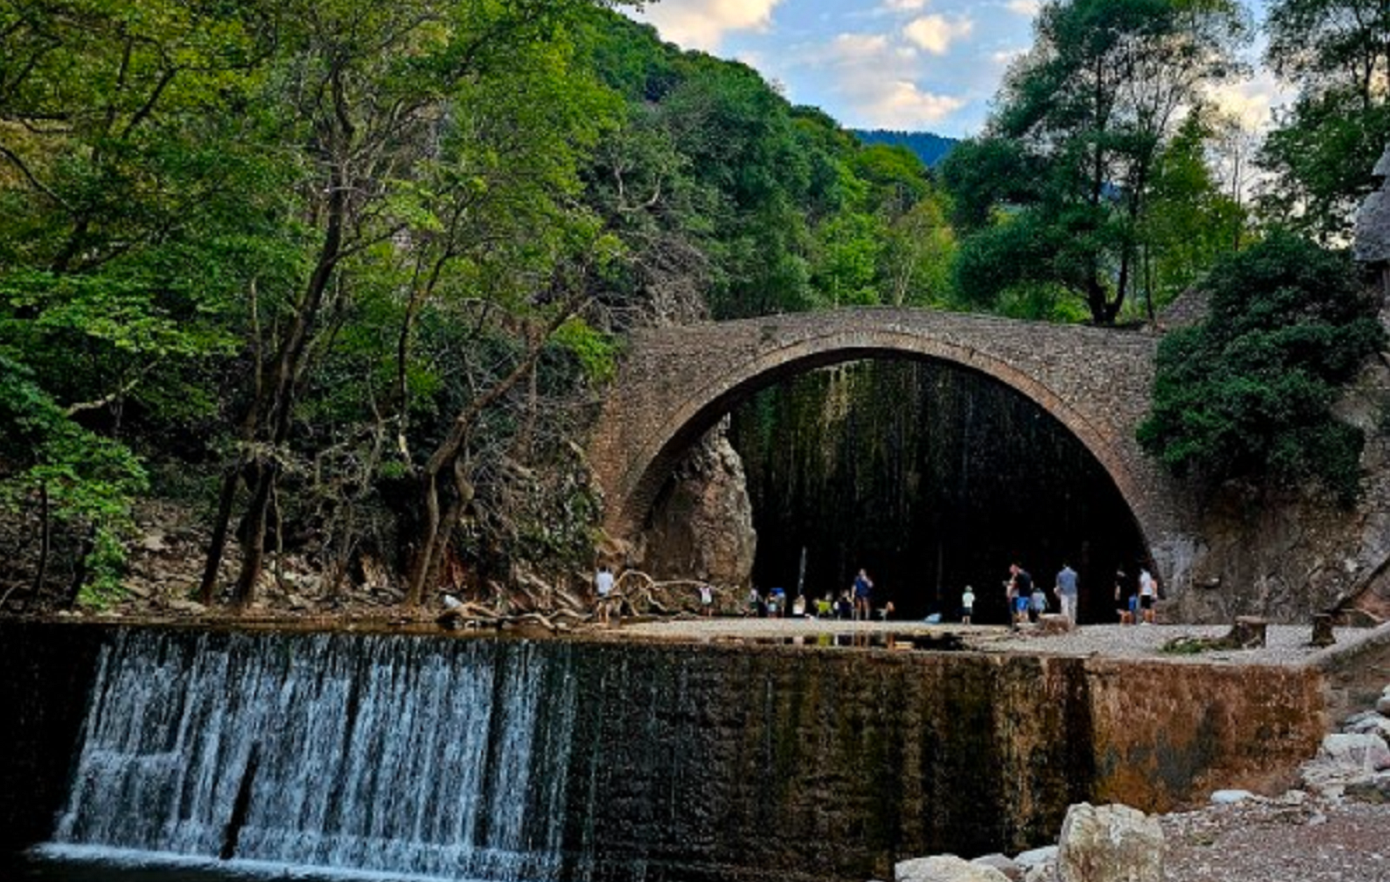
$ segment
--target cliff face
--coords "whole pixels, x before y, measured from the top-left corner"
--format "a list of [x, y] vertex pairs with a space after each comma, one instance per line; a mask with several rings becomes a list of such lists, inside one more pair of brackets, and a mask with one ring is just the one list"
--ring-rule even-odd
[[1380, 424], [1384, 402], [1390, 401], [1390, 370], [1381, 364], [1370, 365], [1336, 409], [1339, 417], [1365, 431], [1366, 445], [1362, 455], [1363, 497], [1349, 510], [1307, 488], [1258, 489], [1231, 485], [1215, 491], [1203, 507], [1201, 534], [1204, 545], [1195, 556], [1191, 585], [1182, 595], [1165, 602], [1162, 612], [1169, 621], [1227, 622], [1237, 615], [1254, 614], [1285, 622], [1306, 622], [1313, 613], [1336, 610], [1351, 624], [1368, 624], [1390, 619], [1390, 438]]
[[[1370, 624], [1390, 620], [1390, 421], [1390, 359], [1384, 354], [1368, 365], [1333, 410], [1340, 419], [1361, 429], [1367, 438], [1361, 461], [1363, 495], [1352, 509], [1340, 508], [1334, 501], [1289, 488], [1275, 492], [1225, 487], [1206, 502], [1200, 534], [1205, 545], [1196, 556], [1191, 588], [1167, 604], [1171, 618], [1189, 621], [1227, 621], [1239, 614], [1261, 614], [1277, 621], [1306, 621], [1314, 612], [1335, 611], [1352, 624]], [[1390, 328], [1390, 288], [1385, 284], [1390, 263], [1390, 186], [1368, 198], [1357, 220], [1354, 252], [1382, 296], [1381, 323]], [[1374, 171], [1383, 178], [1390, 175], [1390, 147]]]
[[642, 540], [641, 557], [643, 567], [656, 579], [697, 579], [719, 585], [747, 585], [753, 567], [757, 541], [742, 460], [726, 438], [726, 424], [719, 425], [691, 450], [662, 491]]

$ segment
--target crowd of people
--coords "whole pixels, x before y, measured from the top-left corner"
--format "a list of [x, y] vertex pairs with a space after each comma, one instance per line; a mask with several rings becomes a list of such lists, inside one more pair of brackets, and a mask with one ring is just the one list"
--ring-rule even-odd
[[[765, 592], [750, 586], [743, 614], [759, 617], [802, 617], [865, 621], [890, 619], [896, 610], [891, 599], [875, 605], [875, 583], [864, 568], [859, 569], [848, 586], [837, 594], [832, 592], [811, 600], [799, 593], [789, 602], [785, 588], [774, 587]], [[1003, 583], [1010, 628], [1016, 631], [1023, 623], [1036, 623], [1053, 608], [1073, 625], [1078, 624], [1078, 610], [1081, 586], [1079, 573], [1064, 559], [1050, 590], [1057, 603], [1053, 605], [1044, 587], [1017, 561], [1010, 564], [1007, 578]], [[1116, 616], [1121, 624], [1154, 623], [1156, 603], [1160, 596], [1159, 582], [1149, 565], [1142, 565], [1132, 580], [1122, 567], [1116, 571], [1113, 589]], [[594, 579], [598, 620], [607, 624], [614, 604], [609, 600], [616, 580], [609, 566], [601, 566]], [[977, 597], [971, 584], [961, 591], [958, 614], [961, 624], [974, 624]], [[712, 616], [715, 606], [712, 586], [698, 585], [698, 604], [702, 615]], [[927, 616], [927, 622], [942, 620], [940, 612]]]

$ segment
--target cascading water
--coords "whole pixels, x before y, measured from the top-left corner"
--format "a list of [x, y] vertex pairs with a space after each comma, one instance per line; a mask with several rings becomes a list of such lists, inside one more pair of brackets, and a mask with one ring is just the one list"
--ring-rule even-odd
[[103, 649], [67, 805], [59, 819], [53, 841], [64, 851], [107, 849], [460, 879], [552, 880], [559, 872], [575, 694], [563, 647], [538, 648], [526, 642], [314, 635], [274, 636], [129, 632], [115, 635]]

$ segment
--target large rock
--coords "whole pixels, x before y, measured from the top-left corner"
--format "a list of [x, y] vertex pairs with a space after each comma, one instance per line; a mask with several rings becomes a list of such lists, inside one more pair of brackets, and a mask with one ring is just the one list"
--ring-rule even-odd
[[1325, 737], [1319, 753], [1319, 759], [1325, 759], [1356, 772], [1372, 772], [1390, 769], [1390, 748], [1378, 734], [1369, 734], [1333, 733]]
[[1130, 807], [1122, 805], [1091, 806], [1088, 802], [1071, 806], [1063, 823], [1058, 852], [1058, 871], [1062, 882], [1163, 882], [1164, 836], [1158, 820]]
[[1010, 882], [1009, 877], [993, 867], [970, 862], [953, 855], [941, 855], [925, 858], [920, 858], [899, 862], [895, 868], [895, 882]]
[[697, 579], [721, 585], [745, 585], [750, 577], [756, 549], [756, 534], [752, 525], [752, 509], [741, 459], [727, 440], [723, 425], [713, 430], [691, 452], [662, 490], [655, 507], [650, 527], [643, 536], [642, 565], [656, 579]]
[[[1381, 190], [1368, 195], [1361, 207], [1356, 218], [1353, 247], [1356, 260], [1368, 264], [1381, 264], [1390, 262], [1390, 201], [1387, 197], [1386, 187], [1390, 184], [1383, 184]], [[1390, 146], [1385, 151], [1373, 170], [1374, 175], [1383, 179], [1390, 177]]]

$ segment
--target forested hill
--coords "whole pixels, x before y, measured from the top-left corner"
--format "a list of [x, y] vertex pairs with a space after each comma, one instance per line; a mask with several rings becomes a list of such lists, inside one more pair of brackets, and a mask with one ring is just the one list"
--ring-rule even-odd
[[[206, 557], [194, 596], [249, 609], [295, 556], [334, 599], [350, 585], [384, 585], [417, 605], [444, 585], [480, 592], [548, 571], [563, 581], [592, 563], [599, 500], [586, 474], [581, 445], [627, 332], [638, 326], [875, 304], [962, 308], [1037, 319], [1121, 322], [1154, 312], [1272, 224], [1342, 240], [1390, 132], [1388, 18], [1345, 16], [1346, 4], [1271, 0], [1268, 64], [1299, 87], [1301, 98], [1253, 157], [1270, 176], [1257, 205], [1240, 198], [1249, 149], [1207, 113], [1153, 114], [1149, 107], [1202, 107], [1203, 89], [1230, 73], [1245, 23], [1235, 4], [1050, 0], [1027, 63], [1012, 67], [984, 135], [956, 144], [933, 175], [917, 157], [936, 135], [849, 131], [818, 109], [793, 106], [752, 67], [677, 48], [615, 10], [620, 0], [272, 0], [190, 4], [179, 0], [32, 0], [0, 10], [0, 550], [0, 607], [106, 602], [119, 596], [138, 500], [178, 501]], [[1289, 460], [1287, 449], [1244, 427], [1222, 432]], [[1139, 46], [1156, 67], [1140, 82], [1122, 54]], [[1296, 317], [1307, 311], [1281, 302], [1265, 312]], [[1296, 267], [1313, 264], [1288, 247], [1277, 252]]]
[[850, 131], [864, 144], [884, 144], [908, 147], [926, 166], [934, 167], [946, 157], [957, 143], [957, 139], [950, 138], [927, 132], [914, 132], [877, 129], [871, 130], [862, 130], [856, 129]]
[[888, 302], [925, 305], [944, 302], [952, 246], [943, 198], [908, 149], [861, 143], [823, 112], [792, 106], [752, 68], [661, 42], [654, 30], [613, 12], [611, 0], [267, 0], [190, 6], [177, 0], [112, 0], [75, 19], [60, 0], [36, 0], [36, 14], [0, 19], [0, 537], [14, 536], [11, 574], [0, 574], [0, 594], [43, 605], [118, 599], [137, 500], [175, 500], [202, 514], [190, 527], [207, 558], [196, 594], [204, 603], [256, 604], [267, 569], [296, 557], [332, 597], [373, 573], [417, 604], [444, 583], [456, 589], [514, 582], [527, 572], [572, 573], [592, 563], [596, 500], [576, 456], [587, 430], [582, 415], [600, 393], [626, 331], [640, 325]]

